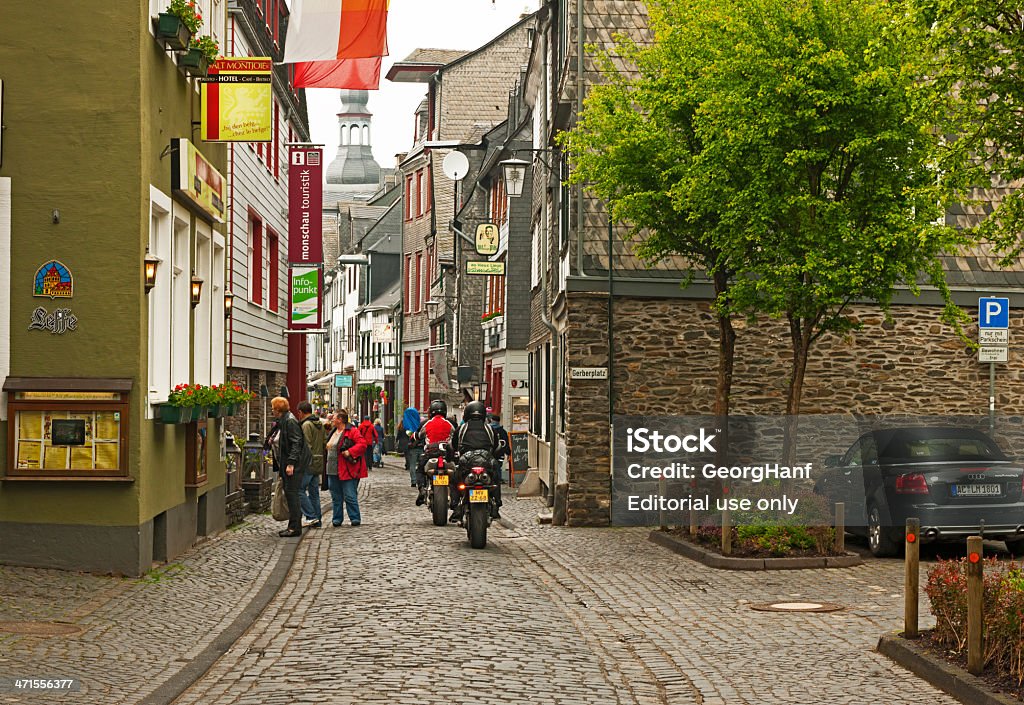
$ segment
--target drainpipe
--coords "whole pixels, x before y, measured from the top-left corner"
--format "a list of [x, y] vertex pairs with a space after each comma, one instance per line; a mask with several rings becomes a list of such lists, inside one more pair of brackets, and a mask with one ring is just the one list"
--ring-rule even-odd
[[[547, 195], [551, 189], [547, 187], [542, 195], [543, 213], [542, 227], [545, 234], [545, 246], [541, 248], [541, 278], [542, 296], [541, 321], [550, 334], [557, 359], [561, 360], [558, 331], [552, 323], [548, 314], [549, 303], [548, 292], [548, 285], [550, 237], [548, 200]], [[543, 74], [543, 99], [542, 103], [544, 132], [543, 137], [543, 145], [547, 145], [550, 137], [548, 119], [550, 98], [548, 94], [549, 67], [548, 60], [548, 34], [544, 33], [542, 38]], [[549, 507], [554, 505], [554, 494], [557, 477], [555, 463], [556, 457], [554, 409], [548, 414], [547, 435], [549, 442], [549, 466], [552, 482], [547, 499]], [[548, 170], [548, 186], [551, 187], [555, 172]], [[555, 377], [550, 369], [546, 371], [549, 381]]]

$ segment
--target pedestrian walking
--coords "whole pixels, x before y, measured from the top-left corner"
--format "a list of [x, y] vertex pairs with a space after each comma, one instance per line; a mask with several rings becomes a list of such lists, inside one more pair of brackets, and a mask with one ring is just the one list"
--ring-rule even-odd
[[364, 459], [367, 469], [375, 467], [374, 458], [374, 449], [377, 439], [377, 433], [372, 422], [370, 420], [369, 416], [363, 416], [358, 428], [366, 442], [365, 458]]
[[296, 415], [300, 423], [304, 438], [310, 449], [311, 457], [311, 464], [303, 482], [300, 497], [303, 514], [309, 522], [306, 528], [319, 528], [322, 524], [322, 513], [320, 501], [321, 480], [324, 471], [325, 453], [325, 441], [323, 425], [321, 419], [312, 413], [312, 405], [307, 401], [302, 401], [297, 406]]
[[274, 397], [271, 402], [273, 413], [278, 417], [278, 432], [272, 441], [276, 450], [274, 454], [275, 463], [281, 475], [289, 510], [289, 519], [288, 528], [279, 532], [280, 537], [295, 537], [301, 535], [302, 525], [302, 513], [300, 495], [302, 484], [313, 460], [298, 421], [291, 413], [288, 400], [283, 397]]
[[384, 467], [382, 462], [385, 433], [380, 417], [374, 420], [374, 428], [377, 435], [377, 439], [374, 448], [373, 458], [376, 467], [380, 468]]
[[331, 492], [334, 511], [332, 523], [336, 527], [342, 525], [344, 518], [343, 507], [348, 513], [351, 526], [358, 526], [362, 523], [358, 502], [358, 488], [359, 480], [368, 476], [365, 460], [367, 446], [365, 439], [357, 427], [350, 424], [347, 412], [341, 411], [335, 416], [339, 429], [332, 437], [332, 441], [336, 439], [337, 466], [336, 473], [329, 476], [331, 484]]
[[410, 406], [405, 411], [396, 431], [396, 449], [405, 456], [406, 468], [410, 478], [410, 487], [417, 487], [416, 474], [418, 465], [423, 449], [423, 445], [416, 440], [415, 435], [421, 426], [420, 414], [416, 408]]

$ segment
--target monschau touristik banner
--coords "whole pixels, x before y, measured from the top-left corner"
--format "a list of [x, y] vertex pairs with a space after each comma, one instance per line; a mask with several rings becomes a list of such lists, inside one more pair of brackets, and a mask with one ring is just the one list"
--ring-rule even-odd
[[321, 266], [296, 266], [289, 269], [290, 292], [289, 301], [289, 329], [320, 328], [322, 324], [321, 307]]
[[203, 141], [218, 142], [269, 142], [273, 140], [272, 61], [270, 57], [221, 57], [209, 67], [208, 75], [201, 81], [201, 137]]
[[289, 211], [288, 259], [291, 264], [319, 263], [323, 262], [322, 231], [322, 148], [291, 146], [289, 154]]

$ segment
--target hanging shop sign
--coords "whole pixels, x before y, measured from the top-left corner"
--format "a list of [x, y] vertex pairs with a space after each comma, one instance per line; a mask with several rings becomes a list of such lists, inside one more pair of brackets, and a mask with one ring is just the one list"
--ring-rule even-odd
[[171, 139], [172, 191], [179, 197], [199, 216], [212, 222], [223, 223], [225, 213], [224, 198], [225, 178], [195, 147], [190, 141], [182, 138]]
[[466, 275], [484, 275], [505, 276], [505, 262], [475, 261], [466, 262]]
[[478, 224], [476, 231], [475, 246], [477, 254], [484, 255], [493, 255], [497, 253], [499, 246], [499, 236], [497, 226], [492, 222]]
[[371, 342], [375, 344], [386, 344], [394, 341], [394, 324], [389, 322], [387, 323], [379, 323], [373, 324], [371, 335]]
[[268, 57], [220, 57], [210, 67], [206, 77], [201, 80], [201, 140], [209, 142], [271, 142], [273, 138], [272, 59]]
[[353, 388], [353, 375], [343, 374], [335, 374], [334, 379], [334, 387], [339, 388]]
[[295, 266], [289, 268], [290, 293], [289, 300], [289, 328], [295, 330], [320, 328], [322, 324], [321, 317], [320, 295], [321, 289], [321, 268], [317, 266]]
[[27, 330], [37, 330], [48, 331], [53, 334], [60, 335], [77, 329], [78, 318], [67, 308], [55, 309], [51, 314], [44, 307], [37, 307], [33, 312], [31, 322]]
[[71, 298], [73, 294], [73, 277], [68, 267], [57, 260], [50, 260], [37, 269], [34, 279], [33, 295], [37, 297], [62, 298]]
[[289, 243], [288, 258], [290, 263], [321, 263], [323, 259], [322, 234], [322, 148], [291, 146], [289, 150]]

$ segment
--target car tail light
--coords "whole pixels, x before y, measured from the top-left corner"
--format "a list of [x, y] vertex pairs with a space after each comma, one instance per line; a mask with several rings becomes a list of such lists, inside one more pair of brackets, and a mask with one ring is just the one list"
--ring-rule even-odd
[[473, 467], [472, 470], [473, 474], [479, 475], [484, 473], [484, 468], [482, 467], [476, 466], [478, 467]]
[[925, 494], [929, 493], [929, 488], [926, 480], [923, 474], [917, 473], [911, 474], [903, 474], [896, 477], [896, 483], [895, 492], [902, 494]]

